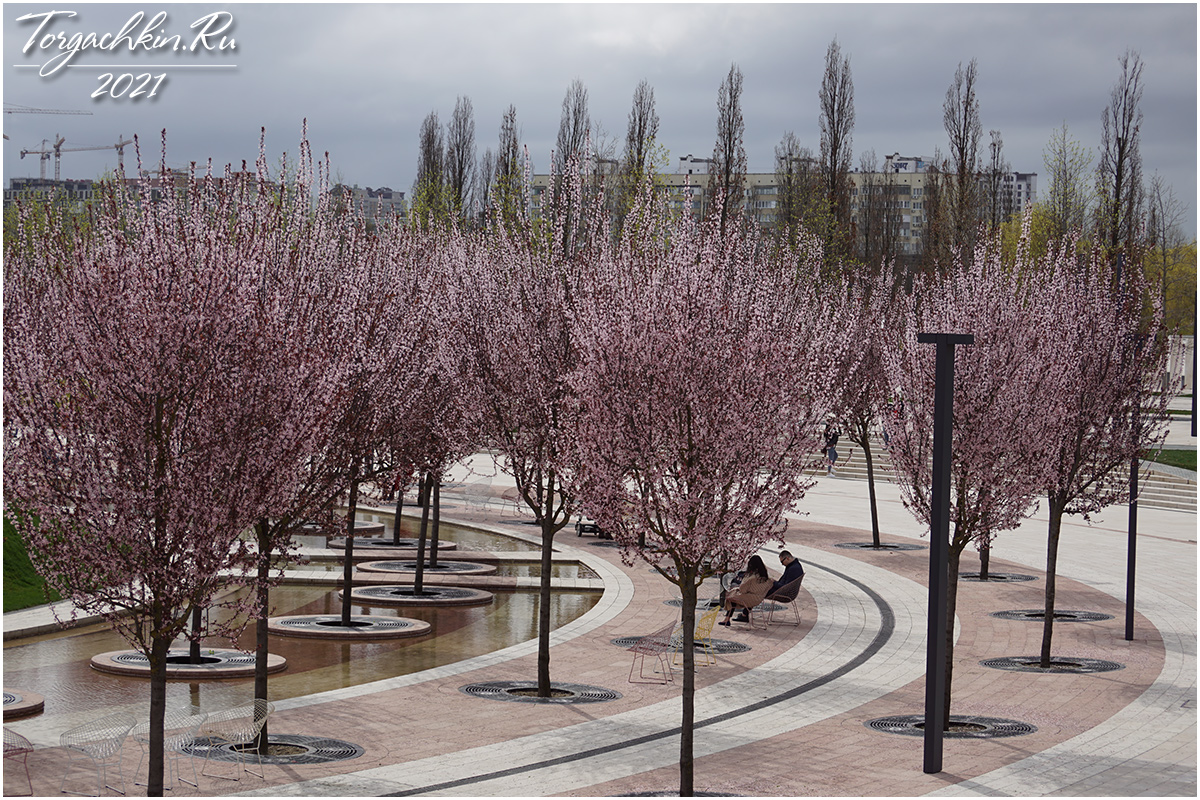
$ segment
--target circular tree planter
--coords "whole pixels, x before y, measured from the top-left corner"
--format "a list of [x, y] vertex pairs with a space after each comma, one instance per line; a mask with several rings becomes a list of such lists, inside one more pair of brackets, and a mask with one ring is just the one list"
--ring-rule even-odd
[[854, 549], [878, 552], [914, 551], [927, 549], [927, 546], [914, 543], [892, 543], [882, 542], [878, 548], [871, 542], [850, 542], [835, 544], [835, 547], [846, 549]]
[[424, 621], [400, 617], [381, 617], [361, 615], [350, 616], [350, 626], [343, 626], [341, 615], [301, 615], [297, 616], [275, 617], [268, 619], [268, 632], [275, 635], [304, 638], [371, 641], [375, 640], [409, 638], [425, 635], [431, 630], [431, 625]]
[[4, 721], [28, 717], [41, 713], [44, 709], [44, 697], [39, 694], [22, 690], [11, 690], [5, 689], [3, 693], [4, 697], [3, 716]]
[[981, 573], [977, 571], [959, 572], [959, 579], [963, 581], [971, 581], [983, 583], [1010, 583], [1032, 581], [1038, 578], [1033, 575], [1014, 573], [1007, 573], [989, 572], [989, 576], [986, 581], [981, 579]]
[[983, 666], [1000, 670], [1048, 674], [1086, 674], [1122, 670], [1125, 666], [1119, 663], [1105, 660], [1065, 656], [1050, 658], [1050, 667], [1044, 668], [1040, 666], [1040, 656], [1023, 656], [1019, 657], [1005, 657], [989, 659], [978, 662]]
[[[494, 594], [482, 590], [458, 587], [426, 586], [420, 595], [416, 594], [412, 586], [396, 585], [368, 586], [353, 588], [351, 592], [352, 602], [366, 606], [395, 607], [463, 607], [488, 605], [494, 603]], [[339, 591], [339, 599], [345, 596]]]
[[[341, 740], [319, 737], [284, 734], [270, 734], [268, 738], [267, 753], [261, 756], [262, 763], [282, 766], [320, 764], [356, 759], [365, 752], [363, 747]], [[194, 757], [226, 762], [237, 762], [245, 759], [246, 747], [207, 737], [198, 737], [190, 744], [182, 748], [182, 752]]]
[[[992, 739], [1031, 734], [1037, 731], [1036, 727], [1027, 723], [1007, 719], [978, 716], [951, 714], [949, 728], [942, 734], [949, 739]], [[876, 731], [909, 736], [924, 736], [925, 715], [899, 715], [868, 720], [863, 725]]]
[[[1054, 622], [1092, 622], [1109, 620], [1113, 619], [1112, 615], [1096, 612], [1064, 610], [1056, 610], [1053, 615]], [[1046, 614], [1044, 609], [1025, 609], [993, 612], [990, 616], [1001, 619], [1023, 621], [1044, 622]]]
[[472, 684], [460, 687], [459, 691], [469, 696], [495, 700], [547, 704], [573, 704], [603, 702], [619, 699], [624, 695], [616, 691], [600, 687], [567, 683], [551, 682], [551, 697], [537, 697], [537, 681], [498, 681]]
[[[231, 649], [217, 649], [202, 647], [200, 664], [191, 664], [188, 649], [172, 649], [168, 651], [166, 674], [167, 680], [212, 680], [245, 677], [253, 677], [255, 673], [255, 655]], [[91, 667], [105, 673], [149, 679], [151, 675], [149, 660], [144, 654], [131, 650], [120, 650], [99, 654], [91, 658]], [[287, 668], [286, 658], [268, 653], [267, 662], [268, 673], [279, 672]]]
[[[457, 561], [441, 561], [435, 566], [425, 565], [424, 574], [428, 576], [437, 575], [489, 575], [497, 573], [497, 566], [473, 562]], [[419, 563], [415, 560], [389, 560], [368, 562], [358, 565], [357, 569], [363, 572], [415, 574]]]

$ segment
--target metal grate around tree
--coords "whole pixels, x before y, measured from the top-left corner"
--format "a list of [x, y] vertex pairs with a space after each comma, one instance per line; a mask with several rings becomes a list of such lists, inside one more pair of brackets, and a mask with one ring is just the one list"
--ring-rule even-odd
[[[284, 766], [320, 764], [351, 760], [359, 757], [366, 751], [362, 746], [333, 738], [284, 734], [271, 734], [268, 739], [268, 754], [261, 756], [263, 764]], [[245, 760], [247, 747], [207, 737], [199, 737], [191, 744], [181, 749], [191, 756], [217, 761], [234, 762]]]
[[875, 547], [872, 542], [852, 542], [848, 543], [838, 543], [833, 546], [844, 549], [855, 549], [879, 552], [888, 551], [914, 551], [927, 549], [927, 546], [914, 543], [881, 543], [880, 547]]
[[979, 662], [982, 666], [1009, 671], [1049, 674], [1087, 674], [1121, 670], [1125, 668], [1121, 663], [1100, 659], [1082, 658], [1070, 656], [1060, 656], [1051, 658], [1049, 667], [1044, 668], [1040, 666], [1040, 656], [1020, 656], [1016, 657], [1002, 657], [983, 660]]
[[963, 581], [973, 581], [983, 583], [1010, 583], [1032, 581], [1038, 578], [1033, 575], [1014, 573], [1003, 573], [989, 572], [989, 576], [986, 581], [982, 580], [980, 572], [976, 571], [959, 572], [959, 579]]
[[[1000, 718], [951, 714], [949, 727], [943, 734], [946, 739], [991, 739], [1025, 735], [1036, 732], [1038, 728], [1028, 723]], [[925, 715], [898, 715], [867, 720], [864, 725], [870, 729], [887, 733], [910, 736], [924, 736]]]
[[[1098, 612], [1067, 610], [1056, 610], [1053, 615], [1055, 622], [1091, 622], [1111, 620], [1114, 616]], [[1011, 620], [1045, 622], [1045, 609], [1024, 609], [1022, 610], [1010, 610], [993, 612], [990, 616], [1001, 619]]]
[[471, 684], [460, 687], [459, 691], [469, 696], [494, 700], [546, 704], [575, 704], [605, 702], [620, 699], [623, 695], [616, 691], [605, 688], [578, 684], [553, 682], [551, 686], [552, 697], [536, 697], [537, 681], [496, 681]]

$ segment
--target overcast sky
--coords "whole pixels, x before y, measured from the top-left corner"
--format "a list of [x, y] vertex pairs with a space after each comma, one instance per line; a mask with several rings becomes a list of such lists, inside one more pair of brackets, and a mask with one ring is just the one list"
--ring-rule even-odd
[[[409, 191], [415, 175], [418, 126], [432, 109], [446, 122], [460, 94], [472, 99], [479, 152], [496, 145], [502, 113], [512, 103], [536, 171], [547, 169], [567, 85], [578, 77], [588, 89], [591, 116], [621, 147], [634, 88], [642, 78], [652, 85], [672, 172], [682, 155], [710, 156], [714, 144], [717, 88], [735, 62], [744, 74], [745, 143], [751, 172], [773, 171], [773, 148], [789, 130], [814, 151], [819, 148], [818, 93], [827, 46], [835, 37], [850, 60], [855, 94], [854, 163], [863, 151], [929, 156], [948, 149], [941, 108], [957, 65], [978, 59], [982, 128], [1000, 130], [1012, 169], [1045, 174], [1042, 152], [1052, 131], [1066, 122], [1072, 136], [1095, 155], [1100, 139], [1101, 115], [1119, 73], [1118, 58], [1127, 48], [1139, 51], [1145, 63], [1141, 150], [1145, 177], [1159, 171], [1188, 206], [1189, 232], [1195, 235], [1197, 129], [1197, 9], [1195, 4], [532, 4], [94, 4], [57, 1], [50, 5], [4, 3], [4, 104], [92, 111], [92, 116], [4, 114], [4, 178], [39, 175], [38, 157], [19, 154], [61, 134], [66, 148], [114, 144], [120, 135], [139, 134], [145, 159], [157, 165], [159, 131], [168, 129], [168, 164], [184, 167], [189, 161], [253, 162], [264, 125], [271, 159], [295, 150], [305, 117], [314, 151], [329, 153], [335, 175], [347, 183]], [[221, 11], [233, 16], [229, 29], [215, 33], [227, 19], [213, 16], [207, 50], [91, 49], [48, 76], [63, 52], [49, 34], [117, 34], [138, 11], [144, 16], [132, 33], [134, 40], [160, 11], [167, 15], [153, 32], [191, 45], [200, 29], [191, 25]], [[63, 152], [62, 178], [92, 178], [116, 166], [115, 150]], [[151, 74], [156, 96], [131, 99], [125, 74]], [[92, 97], [109, 71], [122, 98]], [[236, 47], [219, 50], [222, 36], [233, 38]], [[77, 12], [46, 18], [49, 10]]]

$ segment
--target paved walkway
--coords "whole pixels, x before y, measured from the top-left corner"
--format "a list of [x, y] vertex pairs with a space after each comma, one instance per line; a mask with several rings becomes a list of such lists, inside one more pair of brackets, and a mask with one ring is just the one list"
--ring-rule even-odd
[[[1037, 654], [1041, 624], [991, 617], [996, 610], [1040, 608], [1042, 601], [1046, 522], [1044, 511], [996, 540], [991, 570], [1034, 575], [1025, 583], [960, 583], [953, 712], [1012, 719], [1037, 727], [1030, 735], [1003, 739], [946, 741], [945, 772], [931, 776], [921, 773], [921, 739], [877, 732], [863, 723], [884, 716], [923, 712], [927, 551], [850, 551], [836, 545], [871, 538], [865, 483], [833, 478], [813, 488], [786, 534], [787, 545], [806, 564], [801, 627], [719, 628], [715, 636], [751, 646], [750, 652], [724, 655], [697, 674], [696, 789], [727, 794], [789, 796], [1032, 795], [1196, 795], [1196, 515], [1143, 509], [1139, 517], [1137, 612], [1134, 642], [1124, 637], [1126, 508], [1111, 509], [1089, 526], [1073, 520], [1065, 524], [1059, 564], [1058, 608], [1106, 612], [1112, 620], [1056, 624], [1055, 655], [1120, 661], [1119, 672], [1047, 675], [1000, 671], [979, 664], [985, 658]], [[564, 531], [557, 543], [565, 556], [576, 555], [598, 573], [607, 590], [596, 608], [553, 634], [552, 673], [556, 680], [607, 687], [623, 694], [617, 701], [582, 705], [539, 705], [472, 698], [458, 691], [467, 682], [532, 679], [536, 650], [534, 642], [421, 673], [278, 702], [271, 731], [336, 737], [360, 744], [367, 750], [359, 759], [320, 766], [267, 767], [266, 776], [232, 784], [202, 779], [199, 794], [303, 795], [603, 796], [677, 789], [679, 688], [626, 683], [631, 656], [609, 640], [656, 630], [678, 612], [665, 604], [674, 589], [644, 565], [624, 566], [617, 551]], [[57, 734], [36, 718], [10, 724], [42, 746], [30, 759], [35, 794], [57, 794], [61, 753], [52, 747]], [[879, 486], [881, 526], [885, 542], [921, 543], [920, 528], [901, 506], [895, 486]], [[463, 515], [511, 535], [513, 526], [496, 525], [499, 506], [470, 506]], [[34, 613], [5, 616], [5, 627], [37, 623]], [[966, 553], [964, 570], [974, 567], [974, 553]]]

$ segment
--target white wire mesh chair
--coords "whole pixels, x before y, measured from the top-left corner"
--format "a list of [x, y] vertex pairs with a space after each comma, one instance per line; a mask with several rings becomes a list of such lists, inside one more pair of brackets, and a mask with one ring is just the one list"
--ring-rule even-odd
[[[196, 737], [197, 743], [205, 747], [205, 763], [201, 773], [207, 776], [239, 780], [247, 770], [246, 761], [251, 755], [258, 761], [259, 773], [252, 773], [263, 778], [261, 755], [256, 751], [247, 749], [257, 738], [270, 714], [274, 712], [274, 706], [265, 700], [257, 698], [249, 703], [210, 713], [200, 727]], [[231, 751], [237, 754], [240, 767], [238, 777], [212, 775], [208, 771], [213, 748], [231, 744]]]
[[[4, 751], [3, 756], [5, 760], [11, 759], [15, 762], [18, 758], [24, 769], [29, 789], [29, 795], [33, 795], [31, 782], [28, 770], [27, 757], [34, 749], [31, 742], [19, 733], [4, 727]], [[5, 795], [12, 795], [6, 791]]]
[[[642, 682], [666, 684], [669, 680], [673, 682], [673, 674], [670, 661], [667, 656], [672, 650], [672, 635], [678, 623], [672, 622], [659, 630], [641, 637], [631, 646], [627, 649], [634, 654], [629, 679], [630, 684]], [[647, 655], [654, 656], [658, 659], [660, 666], [658, 673], [667, 675], [665, 679], [644, 675], [645, 660]], [[634, 668], [640, 657], [642, 665], [638, 675], [644, 680], [635, 681], [633, 677]]]
[[[171, 789], [177, 780], [198, 787], [198, 777], [196, 773], [195, 760], [190, 758], [193, 772], [193, 780], [189, 781], [179, 774], [178, 762], [181, 757], [192, 755], [188, 751], [195, 741], [199, 727], [208, 716], [191, 705], [183, 708], [165, 710], [164, 718], [164, 757], [167, 761], [168, 771], [164, 789]], [[136, 724], [130, 734], [143, 748], [135, 774], [140, 774], [141, 764], [149, 755], [150, 733], [150, 721], [146, 720]], [[168, 758], [168, 753], [174, 753], [176, 758]]]
[[[71, 762], [78, 754], [90, 758], [97, 772], [97, 796], [105, 794], [104, 789], [109, 788], [124, 794], [122, 768], [122, 745], [137, 721], [131, 714], [119, 712], [107, 715], [63, 732], [60, 736], [60, 745], [68, 751], [68, 763], [64, 769], [60, 792], [79, 794], [79, 792], [68, 792], [64, 789]], [[108, 783], [107, 771], [112, 766], [116, 766], [120, 789]]]

